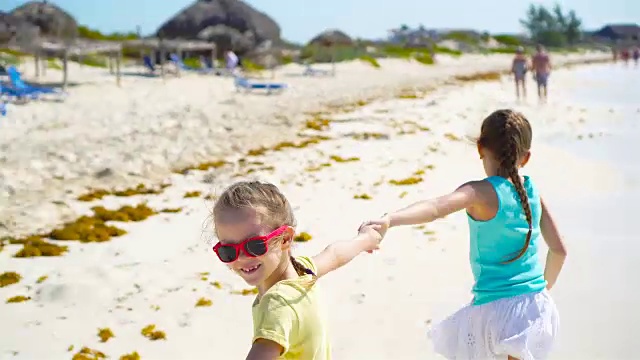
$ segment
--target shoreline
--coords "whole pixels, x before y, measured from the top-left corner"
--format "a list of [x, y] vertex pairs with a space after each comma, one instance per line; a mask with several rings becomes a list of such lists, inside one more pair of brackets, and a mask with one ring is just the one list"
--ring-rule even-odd
[[[284, 140], [300, 141], [305, 122], [348, 109], [353, 109], [374, 101], [418, 97], [443, 85], [463, 86], [469, 81], [495, 80], [496, 72], [504, 73], [511, 55], [476, 56], [468, 55], [458, 58], [442, 57], [441, 63], [431, 66], [395, 59], [381, 61], [382, 69], [375, 69], [356, 61], [337, 65], [338, 76], [326, 79], [299, 79], [298, 84], [287, 93], [268, 97], [223, 93], [220, 89], [228, 79], [213, 79], [217, 97], [215, 105], [205, 105], [206, 97], [200, 97], [196, 102], [183, 97], [174, 101], [186, 110], [181, 113], [167, 107], [144, 116], [139, 130], [125, 119], [121, 129], [114, 125], [113, 133], [105, 137], [89, 129], [80, 129], [78, 124], [62, 124], [60, 130], [50, 123], [60, 122], [44, 113], [58, 110], [66, 104], [28, 104], [14, 112], [29, 112], [29, 107], [39, 107], [32, 116], [44, 116], [44, 120], [11, 138], [8, 129], [2, 146], [7, 155], [0, 159], [0, 180], [6, 184], [1, 189], [7, 199], [0, 207], [0, 236], [22, 236], [43, 231], [75, 218], [77, 214], [65, 204], [92, 189], [109, 188], [130, 188], [140, 184], [150, 185], [162, 183], [177, 169], [232, 157], [237, 158], [248, 150], [276, 144]], [[128, 90], [142, 92], [151, 90], [141, 88], [143, 80], [126, 84], [121, 91], [110, 84], [74, 88], [89, 95], [82, 100], [95, 102], [101, 87], [119, 97]], [[555, 68], [609, 60], [609, 53], [554, 55]], [[163, 90], [175, 93], [187, 86], [206, 86], [203, 79], [183, 74], [183, 78], [167, 80]], [[303, 69], [289, 64], [276, 72], [277, 81], [295, 81], [286, 75]], [[46, 130], [38, 137], [37, 130], [43, 126], [53, 126], [52, 132], [70, 131], [53, 141], [47, 139]], [[93, 148], [88, 141], [77, 149], [67, 143], [93, 136]], [[112, 114], [108, 107], [103, 107], [105, 117], [110, 118], [126, 116], [126, 114]], [[129, 113], [146, 104], [135, 104], [143, 99], [135, 99]], [[197, 109], [193, 102], [203, 104], [212, 114]], [[66, 147], [66, 151], [55, 152], [56, 146]], [[111, 126], [103, 120], [98, 120], [98, 125]], [[11, 140], [25, 142], [13, 147]], [[160, 119], [158, 126], [150, 125], [155, 119]], [[100, 116], [84, 110], [87, 116]], [[241, 122], [234, 126], [229, 125], [230, 121]], [[123, 139], [114, 139], [119, 131]], [[113, 100], [126, 102], [126, 97]], [[88, 106], [77, 102], [78, 108]], [[71, 93], [69, 98], [82, 95]], [[16, 122], [22, 120], [18, 114]], [[94, 154], [88, 156], [83, 151]]]

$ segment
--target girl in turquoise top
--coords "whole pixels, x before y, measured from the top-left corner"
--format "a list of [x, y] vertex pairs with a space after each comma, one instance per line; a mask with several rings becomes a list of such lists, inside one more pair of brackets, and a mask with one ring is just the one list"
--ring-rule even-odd
[[[509, 110], [497, 110], [483, 121], [477, 146], [487, 177], [483, 180], [467, 182], [451, 193], [434, 199], [419, 202], [364, 224], [379, 224], [382, 236], [389, 227], [427, 223], [461, 210], [466, 210], [470, 231], [470, 262], [475, 281], [472, 292], [474, 296], [470, 303], [433, 328], [431, 334], [435, 350], [449, 359], [542, 359], [548, 356], [558, 330], [558, 311], [547, 290], [555, 284], [566, 257], [566, 251], [553, 220], [533, 181], [528, 177], [519, 175], [519, 169], [529, 161], [532, 133], [530, 123], [522, 114]], [[542, 237], [549, 247], [545, 268], [539, 261], [538, 246]]]

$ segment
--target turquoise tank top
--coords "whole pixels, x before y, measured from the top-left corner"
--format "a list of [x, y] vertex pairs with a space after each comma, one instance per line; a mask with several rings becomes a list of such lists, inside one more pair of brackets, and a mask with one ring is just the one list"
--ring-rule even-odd
[[480, 305], [504, 298], [541, 291], [546, 288], [546, 281], [544, 277], [544, 270], [538, 254], [538, 244], [541, 238], [540, 223], [542, 210], [539, 193], [528, 176], [524, 176], [524, 183], [532, 213], [532, 232], [530, 244], [526, 252], [518, 259], [510, 263], [502, 263], [516, 256], [525, 244], [528, 227], [526, 217], [514, 185], [506, 179], [498, 176], [485, 178], [493, 187], [498, 197], [498, 211], [493, 219], [486, 221], [477, 221], [468, 215], [468, 219], [470, 231], [470, 262], [475, 281], [472, 291], [474, 295], [473, 305]]

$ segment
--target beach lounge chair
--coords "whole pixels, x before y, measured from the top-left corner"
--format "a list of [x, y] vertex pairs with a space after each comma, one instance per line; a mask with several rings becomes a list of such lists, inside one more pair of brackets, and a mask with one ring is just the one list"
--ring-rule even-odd
[[17, 69], [13, 66], [8, 66], [7, 71], [12, 87], [20, 93], [25, 94], [61, 94], [62, 92], [55, 88], [45, 87], [33, 86], [26, 83], [21, 79], [21, 75]]
[[9, 86], [6, 84], [0, 83], [0, 98], [7, 98], [12, 100], [19, 99], [37, 99], [40, 94], [39, 93], [17, 89], [15, 87]]
[[280, 92], [287, 88], [287, 85], [283, 83], [258, 82], [252, 82], [244, 77], [240, 76], [235, 76], [235, 80], [236, 90], [244, 89], [246, 93], [254, 90], [266, 90], [269, 95], [274, 91], [278, 91]]
[[314, 69], [310, 64], [306, 64], [305, 66], [305, 70], [303, 73], [304, 76], [326, 76], [333, 75], [333, 72], [328, 70], [320, 69]]
[[170, 60], [174, 63], [177, 68], [181, 70], [194, 72], [203, 73], [208, 73], [212, 71], [204, 67], [198, 68], [187, 66], [177, 54], [172, 53], [171, 55], [170, 53]]
[[146, 69], [147, 68], [152, 74], [156, 74], [157, 69], [152, 61], [150, 56], [146, 55], [143, 58], [143, 63]]

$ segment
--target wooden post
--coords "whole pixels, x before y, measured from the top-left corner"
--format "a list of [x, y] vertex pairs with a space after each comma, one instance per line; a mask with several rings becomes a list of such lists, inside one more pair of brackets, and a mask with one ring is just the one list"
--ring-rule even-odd
[[211, 47], [211, 67], [214, 68], [216, 67], [216, 57], [217, 59], [216, 52], [216, 46], [214, 45], [212, 46]]
[[46, 76], [46, 72], [48, 65], [48, 58], [44, 57], [41, 61], [42, 69], [42, 75], [45, 76]]
[[332, 46], [332, 76], [335, 76], [336, 74], [336, 62], [335, 64], [336, 51], [337, 51], [335, 46]]
[[37, 49], [34, 55], [35, 67], [35, 77], [38, 78], [40, 77], [40, 53]]
[[[175, 56], [176, 54], [181, 61], [183, 53], [182, 50], [179, 45], [176, 49], [176, 51]], [[181, 70], [179, 65], [178, 64], [174, 64], [176, 69], [176, 74], [179, 78], [181, 75]]]
[[160, 38], [159, 43], [159, 52], [160, 60], [161, 72], [161, 76], [164, 80], [165, 76], [165, 69], [164, 65], [166, 56], [166, 54], [163, 41], [162, 38]]
[[114, 74], [114, 57], [115, 59], [114, 53], [110, 52], [108, 52], [107, 55], [107, 64], [109, 69], [109, 73], [112, 74]]
[[122, 86], [121, 85], [121, 73], [122, 53], [122, 48], [117, 52], [116, 57], [116, 62], [115, 66], [116, 74], [116, 82], [118, 87]]
[[67, 86], [68, 78], [68, 49], [65, 48], [63, 55], [63, 90], [66, 90]]

